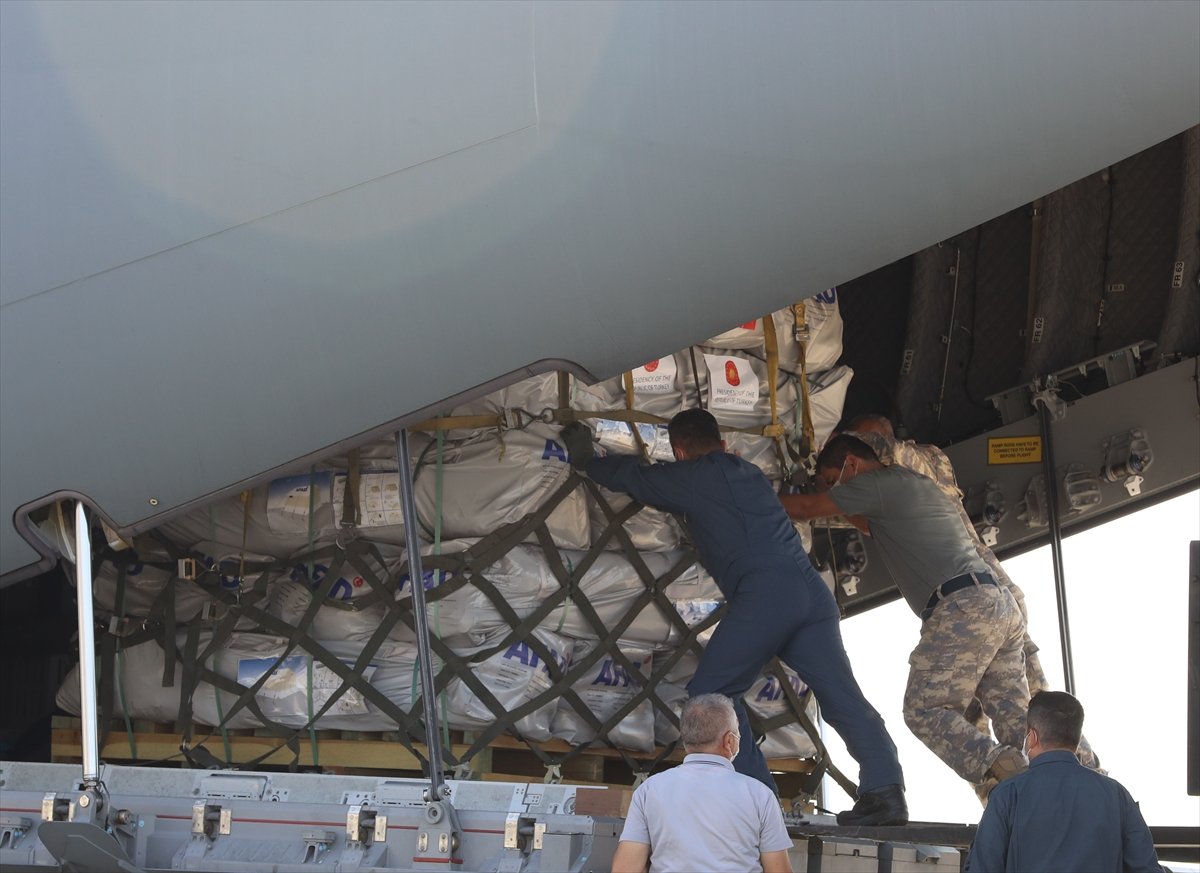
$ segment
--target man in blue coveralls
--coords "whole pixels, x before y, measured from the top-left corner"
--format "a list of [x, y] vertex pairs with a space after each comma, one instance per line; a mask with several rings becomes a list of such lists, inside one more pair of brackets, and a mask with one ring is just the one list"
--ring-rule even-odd
[[[858, 797], [853, 809], [837, 814], [839, 824], [850, 826], [906, 825], [908, 815], [896, 747], [876, 710], [865, 699], [854, 676], [840, 636], [840, 615], [831, 593], [812, 567], [799, 538], [770, 483], [757, 467], [727, 452], [716, 419], [705, 410], [693, 409], [676, 414], [667, 427], [676, 463], [645, 465], [635, 456], [594, 457], [591, 430], [579, 422], [568, 425], [561, 432], [573, 465], [603, 487], [629, 494], [641, 503], [683, 516], [700, 558], [719, 586], [729, 607], [709, 642], [687, 691], [692, 695], [723, 693], [734, 700], [741, 736], [752, 737], [743, 696], [771, 658], [778, 654], [813, 690], [826, 721], [836, 729], [860, 767]], [[733, 762], [735, 769], [776, 788], [759, 746], [745, 741]]]

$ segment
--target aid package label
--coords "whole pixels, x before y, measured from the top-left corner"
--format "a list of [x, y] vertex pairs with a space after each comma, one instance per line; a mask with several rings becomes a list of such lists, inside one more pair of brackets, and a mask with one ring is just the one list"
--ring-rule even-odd
[[714, 410], [753, 411], [759, 398], [759, 380], [748, 360], [736, 357], [704, 354], [708, 372], [709, 400], [710, 408]]
[[654, 360], [632, 370], [633, 389], [635, 393], [646, 394], [670, 394], [676, 390], [677, 363], [673, 357], [669, 356]]

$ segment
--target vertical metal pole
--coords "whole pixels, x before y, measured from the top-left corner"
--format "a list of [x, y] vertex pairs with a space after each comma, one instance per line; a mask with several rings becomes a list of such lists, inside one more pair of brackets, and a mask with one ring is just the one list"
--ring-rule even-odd
[[80, 666], [79, 670], [82, 731], [82, 762], [84, 783], [93, 785], [98, 782], [99, 755], [98, 742], [98, 712], [95, 667], [95, 649], [93, 607], [93, 586], [90, 534], [84, 503], [80, 501], [76, 504], [75, 521], [75, 552], [78, 631]]
[[418, 649], [418, 662], [422, 688], [422, 697], [430, 771], [430, 802], [443, 800], [443, 782], [441, 741], [437, 732], [437, 719], [430, 643], [419, 541], [410, 460], [407, 429], [399, 429], [395, 437], [410, 580]]
[[1047, 506], [1051, 539], [1051, 546], [1064, 674], [1064, 688], [1069, 693], [1074, 694], [1073, 665], [1062, 553], [1062, 537], [1058, 507], [1058, 485], [1051, 430], [1051, 413], [1046, 402], [1039, 402], [1035, 397], [1035, 403], [1039, 408], [1043, 453], [1044, 475], [1046, 482]]

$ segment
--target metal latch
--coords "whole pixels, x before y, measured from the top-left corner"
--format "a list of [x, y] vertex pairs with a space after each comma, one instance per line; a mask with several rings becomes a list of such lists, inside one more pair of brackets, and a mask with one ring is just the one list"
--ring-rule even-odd
[[193, 804], [192, 823], [192, 835], [203, 835], [212, 839], [218, 834], [224, 836], [230, 835], [231, 831], [232, 813], [231, 809], [208, 803], [204, 801], [197, 801]]
[[302, 834], [301, 838], [305, 849], [302, 863], [320, 863], [323, 854], [331, 848], [336, 840], [336, 833], [332, 831], [310, 831]]
[[44, 795], [42, 803], [42, 821], [74, 821], [75, 804], [67, 797], [60, 797], [54, 792], [49, 792]]
[[374, 842], [386, 842], [387, 816], [378, 814], [375, 810], [367, 808], [359, 803], [350, 807], [347, 816], [346, 834], [348, 842], [368, 845]]
[[504, 836], [504, 848], [507, 850], [520, 849], [527, 852], [527, 847], [523, 846], [522, 837], [530, 837], [535, 835], [536, 823], [534, 818], [520, 815], [519, 813], [510, 813], [506, 816]]

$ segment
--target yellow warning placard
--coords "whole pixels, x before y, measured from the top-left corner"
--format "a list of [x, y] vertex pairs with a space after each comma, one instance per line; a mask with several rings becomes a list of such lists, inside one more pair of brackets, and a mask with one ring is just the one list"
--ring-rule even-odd
[[988, 453], [987, 464], [992, 465], [1038, 463], [1042, 461], [1042, 441], [1040, 436], [988, 437]]

